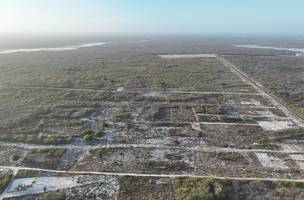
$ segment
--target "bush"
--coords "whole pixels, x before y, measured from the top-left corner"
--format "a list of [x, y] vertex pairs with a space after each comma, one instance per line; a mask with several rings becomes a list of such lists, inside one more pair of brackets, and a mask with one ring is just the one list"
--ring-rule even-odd
[[36, 128], [39, 129], [43, 128], [45, 124], [44, 120], [40, 120], [37, 124]]
[[95, 132], [90, 129], [85, 129], [82, 133], [83, 136], [89, 135], [93, 135], [94, 133]]
[[95, 137], [91, 134], [87, 134], [89, 135], [84, 135], [83, 138], [85, 142], [89, 142], [93, 140], [94, 138]]
[[101, 127], [104, 128], [108, 127], [108, 123], [104, 121], [103, 123], [102, 121]]
[[15, 154], [12, 156], [11, 155], [11, 160], [15, 162], [16, 161], [20, 159], [20, 156]]
[[102, 130], [96, 130], [94, 131], [90, 129], [85, 129], [82, 133], [83, 136], [83, 140], [86, 142], [90, 142], [98, 138], [103, 136], [104, 135], [104, 131]]

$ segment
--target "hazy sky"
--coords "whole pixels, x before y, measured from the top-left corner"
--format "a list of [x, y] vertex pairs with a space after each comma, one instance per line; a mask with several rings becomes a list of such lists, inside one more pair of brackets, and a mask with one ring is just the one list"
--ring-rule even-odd
[[304, 0], [0, 0], [0, 33], [72, 33], [76, 34], [89, 33], [156, 33], [169, 34], [173, 33], [190, 34], [299, 34], [304, 35]]

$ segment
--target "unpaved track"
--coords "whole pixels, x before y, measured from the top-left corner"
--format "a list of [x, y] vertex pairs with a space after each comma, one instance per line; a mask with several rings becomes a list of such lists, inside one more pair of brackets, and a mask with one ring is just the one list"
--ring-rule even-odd
[[1, 166], [0, 165], [0, 169], [8, 169], [16, 171], [22, 170], [43, 171], [43, 172], [58, 173], [81, 175], [102, 175], [123, 176], [127, 176], [142, 177], [146, 177], [167, 178], [174, 178], [183, 177], [204, 178], [209, 178], [222, 179], [227, 180], [225, 179], [236, 180], [252, 180], [271, 181], [289, 181], [300, 182], [304, 182], [304, 179], [287, 179], [267, 178], [260, 178], [240, 177], [224, 177], [205, 175], [185, 174], [153, 174], [133, 173], [124, 173], [108, 172], [104, 172], [84, 171], [71, 171], [51, 170], [39, 168], [21, 167]]
[[298, 126], [298, 127], [303, 128], [304, 128], [304, 124], [303, 120], [299, 117], [290, 109], [284, 105], [275, 97], [267, 92], [267, 90], [259, 83], [251, 78], [234, 65], [228, 61], [224, 58], [219, 56], [218, 59], [223, 62], [223, 64], [227, 67], [233, 72], [244, 82], [250, 85], [255, 88], [258, 93], [264, 94], [265, 97], [274, 105], [280, 110]]

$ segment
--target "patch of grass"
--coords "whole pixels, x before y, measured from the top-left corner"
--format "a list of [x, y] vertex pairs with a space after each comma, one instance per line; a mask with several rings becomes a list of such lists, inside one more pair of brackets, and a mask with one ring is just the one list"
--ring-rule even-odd
[[23, 161], [24, 166], [41, 168], [56, 169], [57, 169], [58, 165], [60, 162], [66, 150], [67, 149], [57, 148], [50, 148], [46, 149], [34, 149], [29, 152], [25, 157]]
[[12, 177], [12, 173], [8, 172], [4, 173], [3, 172], [0, 176], [0, 193], [2, 193], [5, 189], [7, 186], [9, 182]]
[[286, 130], [281, 132], [274, 132], [270, 138], [270, 140], [275, 141], [280, 141], [290, 139], [294, 139], [303, 138], [304, 136], [304, 130], [302, 129], [288, 129], [290, 130]]
[[45, 134], [40, 137], [40, 142], [36, 142], [38, 143], [47, 144], [67, 144], [71, 142], [72, 138], [73, 137], [67, 134], [56, 135], [52, 134]]
[[153, 199], [162, 200], [174, 199], [171, 182], [168, 178], [163, 178], [145, 177], [123, 176], [119, 178], [119, 182], [120, 188], [118, 196], [118, 200], [149, 200]]
[[65, 173], [49, 172], [38, 171], [32, 170], [18, 170], [18, 173], [16, 174], [15, 179], [20, 178], [24, 178], [41, 177], [49, 176], [54, 177], [68, 177], [73, 176], [73, 174]]
[[14, 177], [17, 178], [25, 178], [34, 177], [38, 177], [40, 175], [40, 171], [28, 170], [18, 170], [18, 172], [16, 176]]
[[45, 124], [45, 121], [42, 119], [37, 123], [36, 128], [39, 129], [43, 128]]
[[49, 134], [45, 133], [41, 135], [39, 135], [35, 133], [22, 133], [18, 134], [1, 134], [0, 136], [0, 140], [4, 141], [21, 142], [27, 143], [42, 144], [66, 144], [70, 143], [73, 138], [71, 135], [67, 134]]
[[144, 169], [148, 170], [159, 171], [165, 170], [182, 171], [186, 169], [188, 167], [186, 163], [182, 161], [180, 162], [167, 161], [149, 160], [145, 160], [140, 162]]
[[97, 139], [98, 138], [103, 137], [104, 135], [104, 130], [102, 129], [97, 130], [86, 129], [82, 132], [83, 138], [83, 140], [87, 143], [91, 142]]
[[291, 139], [296, 139], [303, 138], [304, 136], [304, 130], [302, 129], [288, 129], [288, 130], [273, 132], [270, 131], [266, 132], [259, 132], [250, 134], [249, 137], [253, 140], [257, 142], [264, 143], [277, 142], [286, 140]]
[[56, 191], [58, 192], [45, 192], [44, 195], [44, 200], [65, 200], [66, 198], [64, 192]]
[[61, 149], [57, 148], [58, 149], [51, 148], [53, 149], [35, 149], [30, 152], [30, 153], [35, 154], [43, 154], [47, 156], [48, 157], [59, 157], [63, 156], [63, 155], [65, 151], [65, 149]]
[[274, 181], [273, 183], [278, 187], [288, 187], [286, 188], [295, 187], [299, 187], [304, 188], [304, 183], [302, 182], [298, 182], [290, 180], [280, 180], [278, 181]]
[[218, 199], [222, 198], [223, 196], [223, 185], [212, 178], [180, 178], [180, 177], [174, 179], [176, 190], [176, 194], [178, 198], [178, 199], [189, 200], [195, 200], [200, 199], [207, 200], [211, 199], [213, 200], [217, 198]]
[[244, 180], [218, 179], [210, 177], [202, 178], [194, 178], [178, 177], [174, 179], [176, 191], [176, 195], [177, 199], [186, 200], [195, 200], [200, 199], [215, 200], [238, 199], [264, 199], [266, 195], [268, 199], [301, 199], [302, 193], [304, 187], [304, 183], [300, 182], [292, 181], [272, 181], [254, 180], [250, 181]]

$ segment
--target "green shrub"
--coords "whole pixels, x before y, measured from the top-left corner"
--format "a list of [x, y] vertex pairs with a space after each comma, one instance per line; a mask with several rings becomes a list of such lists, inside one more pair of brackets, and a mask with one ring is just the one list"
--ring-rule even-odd
[[104, 121], [103, 121], [101, 125], [102, 128], [104, 128], [108, 127], [108, 123]]
[[90, 129], [85, 129], [82, 133], [83, 136], [89, 135], [93, 135], [94, 133], [95, 132]]
[[44, 120], [40, 120], [37, 124], [36, 128], [39, 129], [43, 128], [45, 124]]
[[15, 162], [16, 161], [20, 159], [20, 156], [15, 154], [12, 156], [11, 155], [11, 160]]
[[98, 138], [103, 136], [104, 134], [104, 133], [103, 129], [99, 130], [96, 130], [94, 131], [90, 129], [86, 129], [82, 132], [83, 138], [83, 140], [86, 142], [90, 142]]
[[85, 142], [91, 142], [94, 138], [95, 137], [91, 134], [87, 134], [89, 135], [84, 135], [83, 138]]

